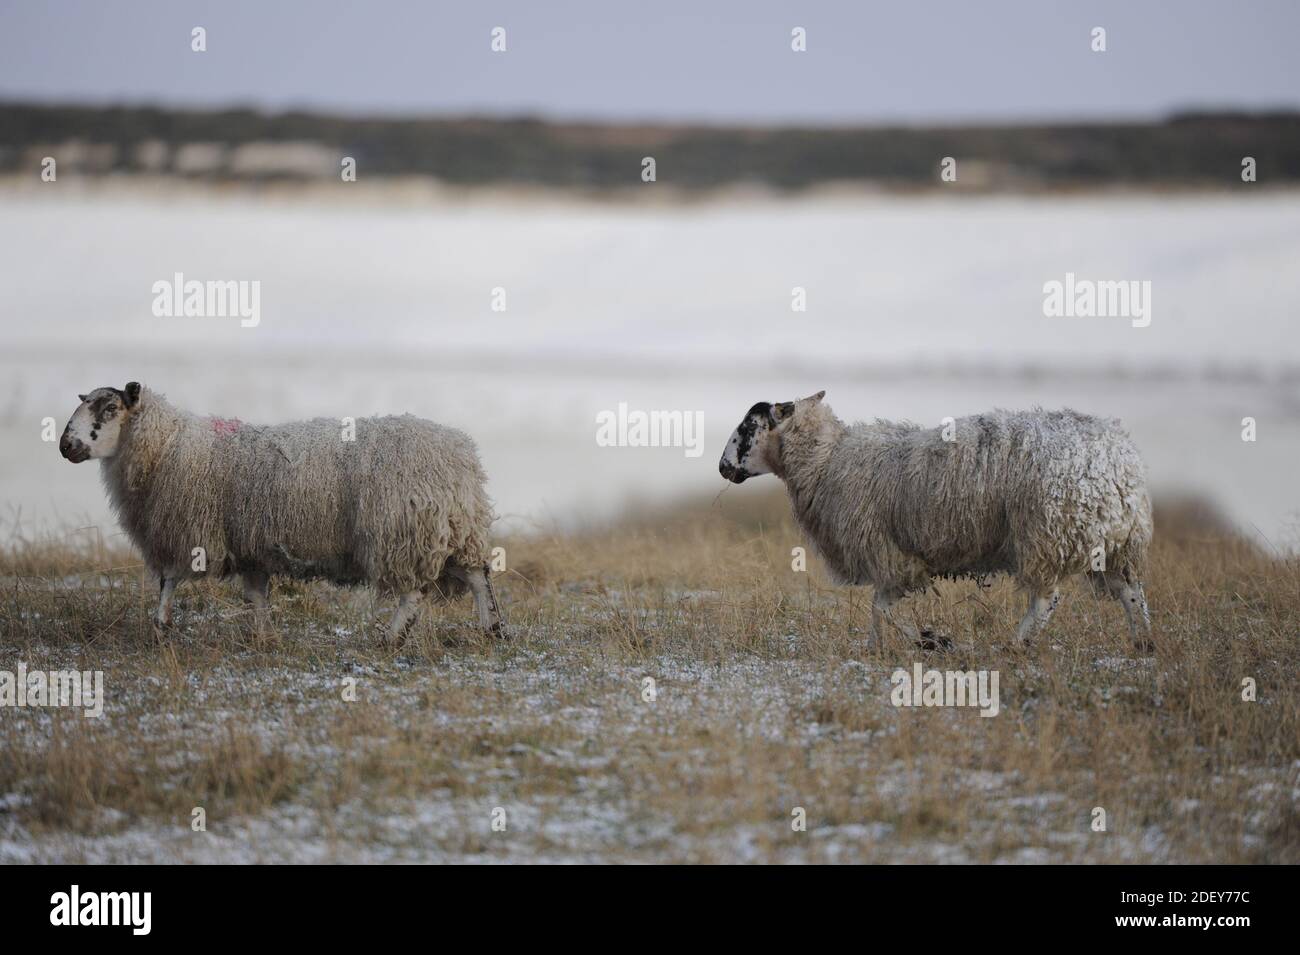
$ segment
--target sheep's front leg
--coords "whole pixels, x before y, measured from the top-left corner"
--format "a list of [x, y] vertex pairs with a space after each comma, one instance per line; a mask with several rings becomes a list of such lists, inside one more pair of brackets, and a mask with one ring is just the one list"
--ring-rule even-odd
[[250, 571], [241, 574], [244, 599], [253, 605], [256, 610], [264, 610], [268, 608], [269, 582], [269, 575], [259, 571]]
[[881, 645], [883, 641], [885, 614], [894, 601], [886, 596], [878, 587], [874, 592], [871, 613], [871, 626], [869, 636], [869, 642], [877, 646]]
[[901, 592], [877, 587], [873, 596], [871, 637], [874, 642], [880, 643], [883, 639], [885, 621], [893, 626], [906, 638], [913, 641], [920, 641], [922, 637], [915, 627], [905, 621], [897, 619], [891, 608], [904, 596]]
[[1059, 603], [1059, 589], [1053, 588], [1046, 592], [1030, 592], [1028, 599], [1028, 609], [1017, 630], [1017, 637], [1021, 644], [1026, 645], [1046, 626]]
[[171, 605], [177, 581], [175, 577], [164, 576], [160, 576], [160, 595], [159, 602], [152, 619], [156, 625], [162, 627], [169, 626], [172, 620]]
[[269, 606], [269, 590], [270, 578], [268, 574], [260, 571], [247, 571], [241, 573], [244, 599], [253, 606], [255, 622], [260, 626], [265, 623]]

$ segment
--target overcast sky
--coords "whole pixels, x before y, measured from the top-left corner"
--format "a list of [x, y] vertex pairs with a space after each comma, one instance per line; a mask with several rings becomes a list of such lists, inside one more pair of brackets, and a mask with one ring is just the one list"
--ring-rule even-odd
[[[1300, 108], [1300, 1], [1131, 0], [1077, 3], [1042, 0], [914, 0], [842, 2], [743, 0], [444, 2], [401, 0], [294, 2], [158, 0], [5, 0], [0, 6], [0, 98], [44, 101], [320, 109], [350, 113], [535, 115], [553, 118], [635, 121], [646, 119], [743, 123], [909, 122], [1156, 117], [1179, 108]], [[790, 51], [790, 30], [798, 25], [807, 29], [807, 53]], [[189, 50], [193, 26], [207, 28], [207, 53]], [[1090, 51], [1092, 27], [1106, 27], [1108, 52]], [[506, 28], [507, 53], [490, 51], [490, 31]]]

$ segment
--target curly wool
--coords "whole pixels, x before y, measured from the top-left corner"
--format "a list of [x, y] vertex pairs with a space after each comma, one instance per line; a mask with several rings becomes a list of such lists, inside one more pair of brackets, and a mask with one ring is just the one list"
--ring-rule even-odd
[[[370, 583], [385, 594], [419, 591], [448, 598], [464, 592], [464, 583], [443, 573], [449, 560], [462, 567], [484, 567], [489, 557], [488, 532], [494, 516], [474, 442], [464, 433], [408, 415], [357, 419], [354, 440], [344, 441], [339, 421], [323, 418], [265, 427], [199, 417], [171, 406], [162, 395], [142, 388], [138, 406], [124, 425], [117, 455], [104, 460], [102, 475], [121, 523], [153, 571], [180, 579], [254, 571], [297, 577], [321, 577], [340, 583]], [[194, 548], [206, 551], [206, 570], [194, 570]]]
[[1006, 571], [1034, 592], [1048, 591], [1065, 576], [1093, 570], [1094, 549], [1101, 546], [1107, 572], [1140, 578], [1152, 532], [1144, 464], [1121, 423], [1069, 411], [992, 412], [955, 420], [953, 440], [945, 442], [942, 430], [882, 421], [845, 426], [823, 403], [801, 404], [781, 432], [780, 463], [797, 519], [840, 583], [869, 584], [899, 593], [922, 589], [936, 576], [976, 577]]

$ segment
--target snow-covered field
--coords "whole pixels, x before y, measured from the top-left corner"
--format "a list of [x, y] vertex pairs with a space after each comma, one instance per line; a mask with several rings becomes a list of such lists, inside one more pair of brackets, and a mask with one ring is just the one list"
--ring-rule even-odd
[[[1300, 392], [1295, 319], [1300, 303], [1300, 195], [1243, 192], [1241, 197], [895, 198], [833, 193], [799, 199], [730, 199], [698, 204], [614, 203], [486, 194], [466, 199], [399, 190], [342, 202], [267, 194], [87, 189], [62, 183], [0, 192], [0, 332], [4, 403], [0, 416], [0, 520], [25, 532], [93, 522], [114, 533], [92, 467], [72, 468], [40, 437], [44, 417], [62, 427], [81, 390], [140, 379], [196, 411], [253, 420], [409, 411], [465, 427], [481, 442], [499, 509], [512, 527], [610, 517], [630, 499], [659, 500], [719, 486], [713, 465], [726, 435], [753, 401], [787, 399], [822, 388], [844, 418], [901, 417], [928, 423], [994, 406], [1066, 405], [1123, 418], [1144, 448], [1156, 490], [1195, 490], [1217, 499], [1234, 521], [1277, 544], [1294, 542], [1298, 506], [1292, 477], [1300, 461]], [[1088, 278], [1151, 281], [1152, 324], [1141, 329], [1125, 318], [1045, 318], [1042, 286], [1069, 273]], [[179, 272], [188, 279], [261, 281], [261, 321], [247, 329], [234, 317], [155, 317], [153, 284]], [[596, 415], [624, 402], [632, 409], [700, 412], [704, 427], [698, 458], [679, 448], [609, 448], [596, 445]], [[1241, 441], [1243, 417], [1257, 419], [1258, 441]], [[794, 287], [806, 289], [807, 311], [790, 309]], [[496, 289], [504, 290], [505, 311], [492, 310]]]

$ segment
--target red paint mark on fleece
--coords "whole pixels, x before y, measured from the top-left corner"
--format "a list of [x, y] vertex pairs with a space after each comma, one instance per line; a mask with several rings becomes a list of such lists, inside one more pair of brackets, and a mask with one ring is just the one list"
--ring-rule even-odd
[[237, 419], [226, 419], [214, 417], [210, 419], [212, 430], [218, 434], [234, 434], [239, 431], [243, 424], [241, 420]]

